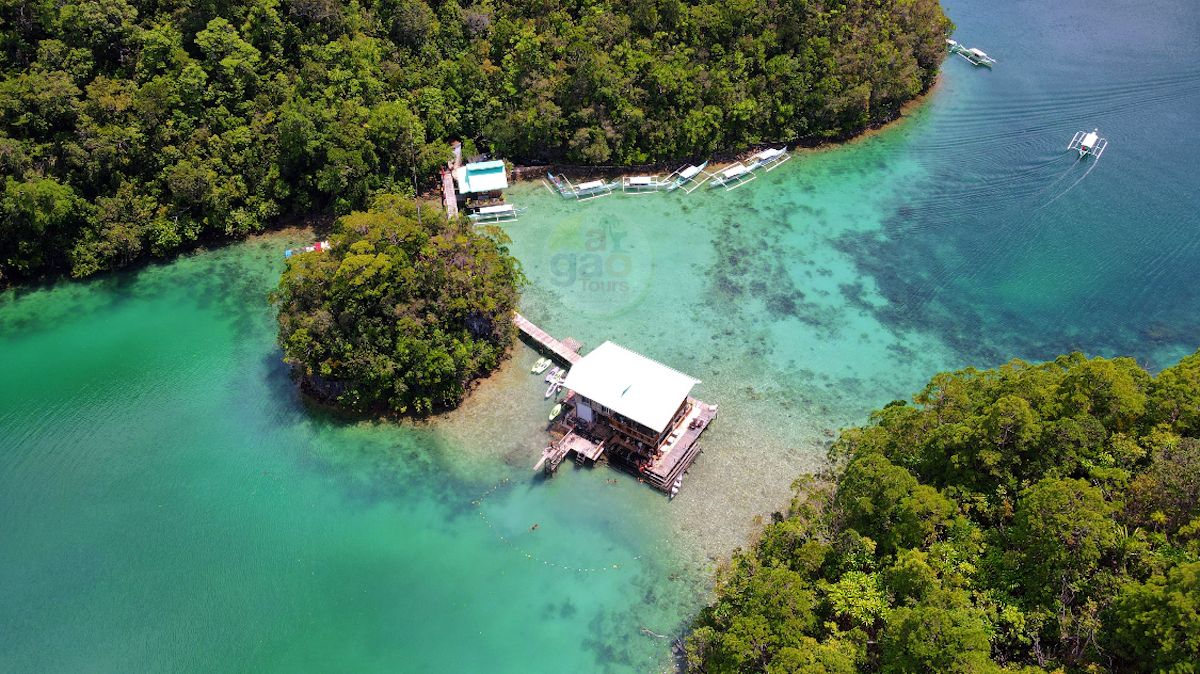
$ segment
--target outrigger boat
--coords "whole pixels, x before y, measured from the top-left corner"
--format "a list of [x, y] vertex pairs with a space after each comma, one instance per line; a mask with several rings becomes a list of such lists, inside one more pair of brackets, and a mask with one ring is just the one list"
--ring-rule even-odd
[[757, 178], [750, 168], [739, 162], [722, 170], [715, 175], [711, 182], [711, 188], [724, 187], [728, 191], [740, 186]]
[[501, 205], [488, 206], [479, 208], [475, 212], [468, 215], [469, 219], [475, 222], [509, 222], [517, 220], [517, 215], [525, 212], [527, 208], [516, 208], [511, 204], [499, 204]]
[[977, 66], [981, 65], [991, 68], [997, 61], [990, 57], [984, 52], [977, 48], [965, 48], [956, 41], [951, 39], [947, 39], [948, 51], [953, 54], [956, 54]]
[[[670, 183], [667, 189], [667, 193], [683, 187], [685, 194], [689, 194], [710, 179], [712, 176], [704, 171], [708, 164], [707, 160], [699, 166], [691, 165], [677, 170], [666, 178]], [[704, 178], [698, 178], [702, 174]]]
[[791, 155], [787, 153], [787, 147], [779, 149], [773, 149], [769, 148], [753, 155], [751, 158], [751, 162], [747, 168], [752, 172], [760, 168], [764, 168], [769, 172], [791, 158]]
[[635, 194], [653, 192], [657, 192], [659, 189], [669, 187], [668, 181], [660, 181], [657, 175], [652, 176], [627, 176], [622, 178], [622, 192], [628, 194]]
[[607, 183], [603, 180], [596, 180], [574, 185], [564, 176], [556, 176], [548, 173], [548, 177], [562, 197], [567, 198], [573, 197], [581, 201], [610, 195], [614, 189], [621, 185], [618, 183]]
[[1098, 136], [1098, 128], [1091, 132], [1077, 132], [1068, 146], [1068, 150], [1077, 150], [1081, 159], [1087, 155], [1093, 155], [1096, 159], [1100, 157], [1107, 145], [1107, 140]]

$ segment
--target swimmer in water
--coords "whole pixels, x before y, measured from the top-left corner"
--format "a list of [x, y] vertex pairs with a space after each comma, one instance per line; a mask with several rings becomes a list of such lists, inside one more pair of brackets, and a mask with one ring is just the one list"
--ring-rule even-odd
[[538, 530], [538, 526], [536, 523], [528, 530], [533, 531]]

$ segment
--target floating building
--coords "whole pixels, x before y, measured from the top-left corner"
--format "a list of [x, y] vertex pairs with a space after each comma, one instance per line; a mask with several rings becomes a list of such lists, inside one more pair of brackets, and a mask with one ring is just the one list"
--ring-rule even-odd
[[704, 403], [690, 396], [691, 390], [701, 381], [609, 341], [601, 345], [573, 364], [562, 387], [569, 392], [563, 402], [564, 413], [551, 431], [559, 438], [545, 450], [538, 465], [551, 474], [563, 459], [574, 452], [576, 465], [597, 461], [604, 454], [611, 465], [629, 472], [662, 491], [677, 492], [683, 474], [699, 453], [698, 438], [716, 415], [718, 406]]

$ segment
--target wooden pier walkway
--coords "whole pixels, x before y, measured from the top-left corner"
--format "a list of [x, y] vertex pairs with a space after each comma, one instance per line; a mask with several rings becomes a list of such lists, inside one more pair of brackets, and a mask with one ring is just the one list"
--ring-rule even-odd
[[676, 435], [661, 457], [652, 463], [644, 473], [644, 478], [648, 484], [668, 493], [671, 486], [682, 473], [687, 470], [701, 451], [698, 441], [700, 436], [717, 415], [717, 405], [710, 405], [689, 396], [687, 400], [692, 408], [680, 423]]
[[514, 324], [528, 337], [549, 351], [563, 363], [573, 365], [581, 360], [582, 356], [532, 323], [518, 312], [514, 312]]
[[444, 206], [448, 217], [452, 219], [458, 215], [457, 197], [454, 184], [453, 170], [442, 170], [443, 196]]

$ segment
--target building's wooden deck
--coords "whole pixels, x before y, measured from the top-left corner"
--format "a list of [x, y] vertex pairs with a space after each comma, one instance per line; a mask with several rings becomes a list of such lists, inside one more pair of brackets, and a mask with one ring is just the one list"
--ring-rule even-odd
[[[583, 358], [574, 350], [569, 348], [563, 343], [554, 338], [517, 312], [514, 312], [514, 324], [527, 336], [545, 349], [550, 351], [562, 364], [573, 365]], [[569, 337], [567, 341], [573, 341]]]
[[[705, 403], [689, 396], [688, 400], [691, 408], [678, 427], [678, 436], [665, 447], [662, 455], [649, 466], [642, 474], [646, 482], [663, 491], [668, 491], [676, 478], [686, 470], [699, 454], [700, 448], [697, 442], [700, 436], [715, 417], [717, 413], [717, 406]], [[689, 428], [695, 420], [701, 424], [699, 428]]]

